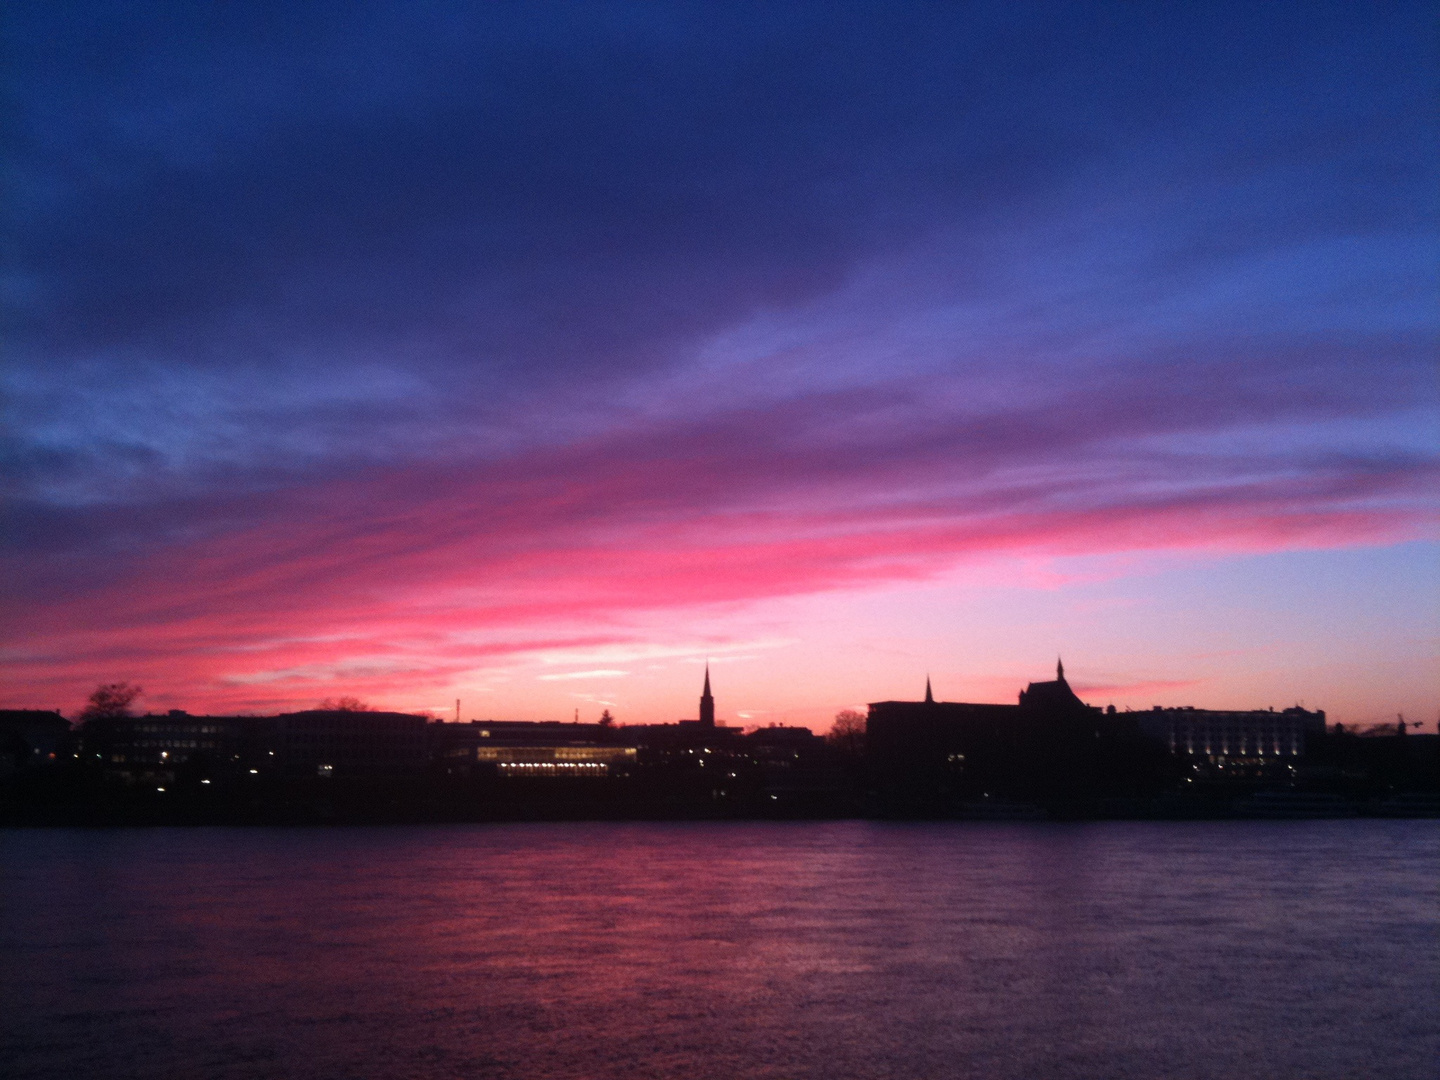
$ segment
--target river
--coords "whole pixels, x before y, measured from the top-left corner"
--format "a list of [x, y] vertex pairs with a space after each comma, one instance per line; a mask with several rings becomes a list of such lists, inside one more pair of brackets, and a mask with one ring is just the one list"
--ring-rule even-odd
[[1342, 1078], [1435, 1080], [1440, 1059], [1440, 821], [1347, 820], [1138, 823], [609, 823], [367, 828], [0, 829], [0, 1074], [8, 1078], [670, 1078], [1026, 1078]]

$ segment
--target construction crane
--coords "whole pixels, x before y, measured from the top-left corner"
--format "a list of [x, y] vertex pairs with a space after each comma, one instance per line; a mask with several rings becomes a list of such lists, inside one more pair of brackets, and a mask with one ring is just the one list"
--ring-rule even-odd
[[1405, 734], [1408, 727], [1412, 727], [1418, 729], [1422, 726], [1423, 722], [1418, 721], [1412, 722], [1407, 722], [1403, 716], [1403, 714], [1397, 713], [1397, 733], [1403, 735]]

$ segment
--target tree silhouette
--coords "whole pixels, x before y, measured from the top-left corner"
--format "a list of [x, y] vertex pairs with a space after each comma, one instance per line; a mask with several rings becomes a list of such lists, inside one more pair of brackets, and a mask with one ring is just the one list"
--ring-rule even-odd
[[375, 707], [370, 705], [355, 697], [345, 696], [335, 699], [326, 699], [318, 705], [318, 711], [347, 712], [365, 712], [376, 711]]
[[837, 713], [831, 728], [825, 737], [829, 744], [848, 756], [860, 757], [864, 754], [866, 733], [866, 716], [858, 711], [847, 709]]
[[83, 722], [94, 719], [125, 717], [131, 715], [130, 707], [133, 701], [143, 693], [143, 688], [122, 682], [101, 685], [89, 696], [88, 703], [82, 711], [80, 717]]
[[612, 727], [615, 722], [613, 717], [607, 708], [603, 711], [599, 721], [600, 727]]

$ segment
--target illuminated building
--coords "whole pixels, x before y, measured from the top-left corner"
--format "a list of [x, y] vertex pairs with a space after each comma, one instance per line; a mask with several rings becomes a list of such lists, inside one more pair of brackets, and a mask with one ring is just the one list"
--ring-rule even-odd
[[1210, 710], [1191, 707], [1167, 708], [1156, 706], [1149, 712], [1136, 714], [1141, 731], [1164, 744], [1170, 752], [1186, 761], [1195, 772], [1210, 775], [1250, 776], [1271, 775], [1306, 756], [1308, 741], [1325, 735], [1325, 713], [1295, 706], [1279, 712], [1272, 710]]
[[449, 772], [471, 772], [477, 767], [492, 769], [500, 777], [540, 777], [558, 779], [600, 779], [628, 774], [636, 762], [637, 748], [622, 738], [619, 729], [599, 724], [504, 721], [474, 721], [464, 724], [443, 724], [431, 726], [437, 754]]
[[628, 746], [569, 745], [481, 745], [474, 748], [474, 761], [493, 763], [501, 776], [541, 776], [561, 778], [599, 778], [626, 771], [635, 764], [638, 749]]

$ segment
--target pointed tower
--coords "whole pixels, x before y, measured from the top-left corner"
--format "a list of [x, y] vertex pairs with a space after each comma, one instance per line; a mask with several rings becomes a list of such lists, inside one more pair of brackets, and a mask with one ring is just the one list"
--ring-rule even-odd
[[703, 691], [700, 699], [699, 712], [699, 722], [701, 727], [711, 729], [715, 727], [714, 701], [712, 696], [707, 662], [705, 672], [705, 677]]
[[925, 703], [930, 704], [935, 704], [934, 700], [931, 685], [930, 677], [927, 675], [925, 698]]
[[1069, 686], [1064, 677], [1063, 661], [1057, 658], [1056, 680], [1047, 682], [1032, 682], [1019, 694], [1019, 704], [1024, 708], [1056, 715], [1088, 715], [1089, 710]]

